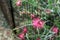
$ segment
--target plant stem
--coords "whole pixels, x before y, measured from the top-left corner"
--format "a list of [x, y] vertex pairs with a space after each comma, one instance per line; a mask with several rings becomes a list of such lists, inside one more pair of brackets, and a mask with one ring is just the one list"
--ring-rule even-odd
[[24, 25], [20, 27], [13, 29], [14, 30], [18, 30], [19, 28], [23, 28], [24, 26], [28, 26], [33, 24], [26, 24], [28, 25]]
[[26, 32], [26, 36], [27, 40], [29, 40], [28, 35]]
[[38, 37], [39, 35], [39, 29], [37, 27]]

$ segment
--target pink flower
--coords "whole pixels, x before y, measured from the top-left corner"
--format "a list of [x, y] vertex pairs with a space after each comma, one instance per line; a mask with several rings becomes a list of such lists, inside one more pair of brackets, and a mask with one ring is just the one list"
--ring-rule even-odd
[[58, 33], [58, 28], [57, 27], [53, 27], [52, 30], [53, 32]]
[[22, 33], [17, 36], [22, 40], [24, 40], [24, 33]]
[[16, 2], [16, 6], [21, 6], [22, 4], [21, 0], [19, 0]]
[[31, 19], [32, 19], [36, 16], [34, 14], [31, 14]]
[[32, 21], [33, 27], [36, 28], [40, 28], [40, 29], [44, 27], [45, 22], [42, 20], [38, 18], [34, 18]]
[[23, 33], [25, 33], [26, 34], [28, 30], [27, 27], [24, 27], [23, 29]]
[[40, 40], [40, 38], [35, 39], [38, 40]]

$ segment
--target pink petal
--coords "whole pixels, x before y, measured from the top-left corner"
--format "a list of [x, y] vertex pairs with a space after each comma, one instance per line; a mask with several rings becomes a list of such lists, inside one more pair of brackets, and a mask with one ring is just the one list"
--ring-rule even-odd
[[53, 32], [58, 33], [58, 28], [57, 27], [53, 27], [52, 30]]

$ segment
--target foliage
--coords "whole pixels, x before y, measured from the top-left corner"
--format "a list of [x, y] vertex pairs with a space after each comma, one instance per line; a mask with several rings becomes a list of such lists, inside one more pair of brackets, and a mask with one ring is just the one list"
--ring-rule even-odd
[[[45, 40], [48, 40], [49, 37], [53, 36], [53, 33], [52, 32], [50, 33], [51, 30], [50, 30], [52, 26], [54, 26], [54, 25], [58, 27], [58, 29], [60, 29], [60, 1], [59, 0], [53, 0], [53, 1], [52, 0], [22, 0], [22, 5], [21, 6], [16, 6], [16, 2], [17, 2], [17, 0], [12, 0], [12, 3], [13, 5], [12, 5], [14, 9], [14, 11], [16, 14], [20, 14], [15, 16], [20, 16], [20, 18], [19, 18], [19, 24], [23, 26], [26, 25], [29, 30], [28, 31], [31, 31], [26, 34], [29, 35], [29, 36], [26, 37], [26, 40], [28, 40], [28, 37], [30, 38], [30, 40], [32, 39], [32, 40], [35, 40], [38, 36], [44, 35], [42, 33], [45, 32], [45, 35], [48, 35], [48, 37], [46, 36], [45, 37], [41, 38], [41, 40], [44, 40], [45, 39]], [[41, 30], [38, 31], [41, 33], [41, 34], [38, 35], [38, 34], [35, 34], [31, 32], [34, 32], [33, 29], [31, 27], [29, 27], [31, 25], [27, 26], [28, 24], [32, 24], [32, 19], [31, 19], [31, 16], [30, 16], [31, 14], [35, 14], [36, 16], [40, 17], [41, 20], [44, 20], [46, 22], [44, 26], [44, 30], [41, 32]], [[56, 40], [60, 40], [58, 39], [59, 37], [58, 38], [56, 37]], [[21, 30], [18, 33], [20, 33]], [[18, 26], [19, 29], [18, 30], [20, 29]], [[47, 33], [49, 33], [49, 35]], [[30, 35], [31, 33], [32, 35]], [[33, 35], [35, 36], [33, 37]], [[60, 33], [59, 34], [60, 35]], [[45, 29], [46, 28], [46, 29]], [[37, 32], [38, 33], [38, 32]], [[51, 34], [52, 33], [52, 34]], [[33, 39], [32, 38], [33, 38]], [[54, 40], [55, 40], [55, 39]]]

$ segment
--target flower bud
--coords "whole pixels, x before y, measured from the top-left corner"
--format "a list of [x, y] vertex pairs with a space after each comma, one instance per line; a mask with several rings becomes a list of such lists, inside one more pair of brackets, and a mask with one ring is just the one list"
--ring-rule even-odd
[[25, 33], [26, 34], [28, 30], [25, 26], [23, 29], [23, 33]]
[[19, 0], [16, 2], [16, 6], [21, 6], [22, 4], [21, 0]]

